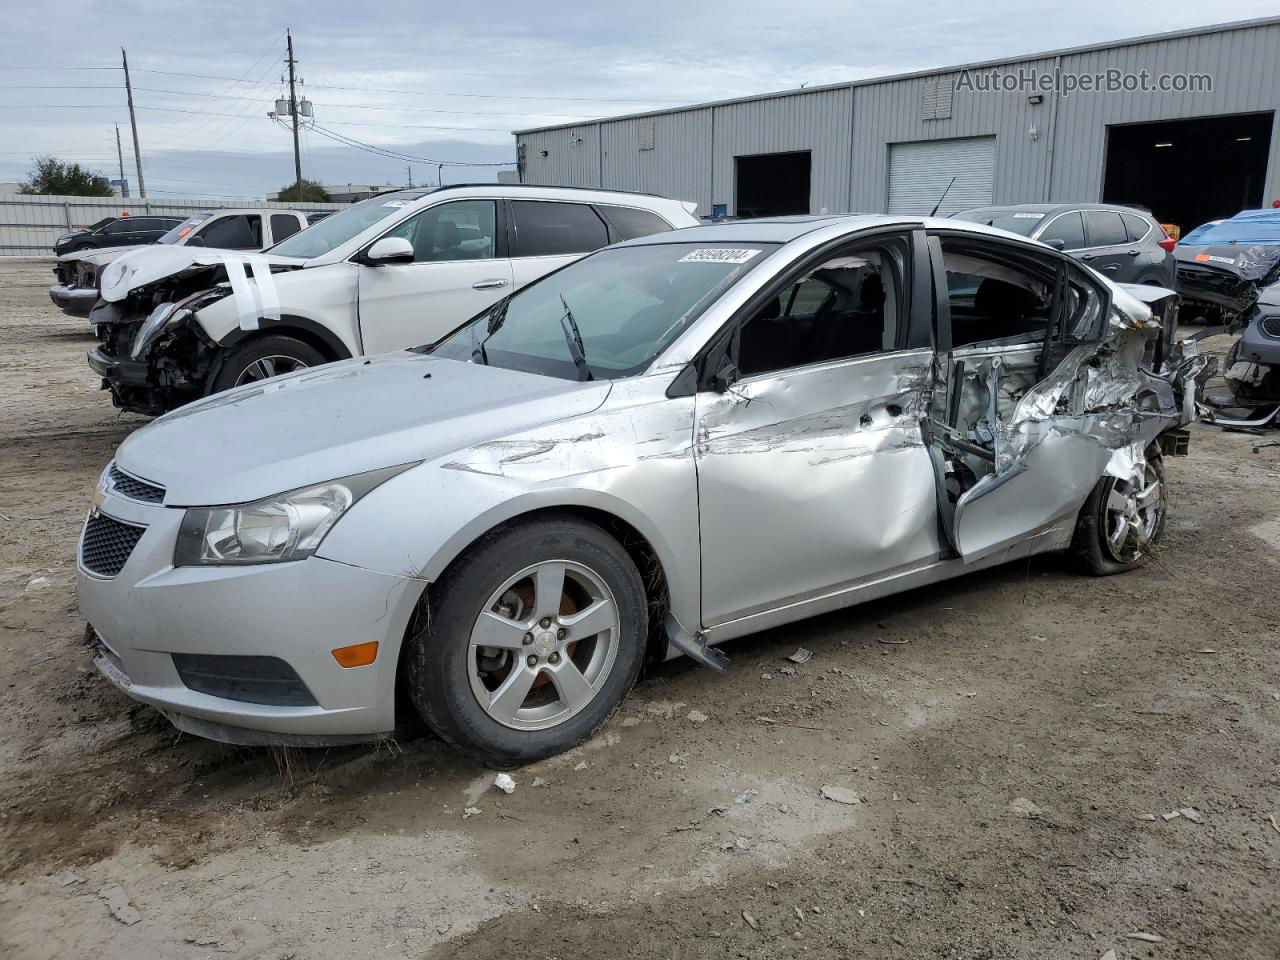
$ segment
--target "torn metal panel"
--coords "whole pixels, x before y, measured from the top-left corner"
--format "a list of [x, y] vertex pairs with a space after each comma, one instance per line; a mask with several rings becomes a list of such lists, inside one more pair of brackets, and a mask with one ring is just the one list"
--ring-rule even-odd
[[703, 615], [707, 627], [763, 609], [812, 597], [836, 584], [853, 583], [892, 568], [926, 561], [939, 553], [932, 465], [920, 431], [932, 351], [916, 350], [864, 357], [754, 377], [737, 383], [725, 392], [697, 395], [697, 458], [703, 555]]

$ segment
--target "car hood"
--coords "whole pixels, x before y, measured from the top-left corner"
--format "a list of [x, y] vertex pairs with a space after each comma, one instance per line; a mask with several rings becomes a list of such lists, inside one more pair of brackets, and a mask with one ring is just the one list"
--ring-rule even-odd
[[103, 300], [114, 303], [123, 300], [133, 291], [166, 278], [173, 277], [193, 268], [212, 266], [232, 261], [266, 260], [271, 265], [300, 266], [306, 262], [300, 259], [267, 255], [261, 253], [172, 245], [152, 245], [129, 249], [128, 253], [114, 260], [110, 269], [101, 273], [100, 291]]
[[373, 358], [357, 358], [228, 391], [179, 408], [131, 435], [119, 448], [116, 460], [124, 470], [166, 488], [166, 505], [185, 506], [245, 502], [314, 483], [399, 464], [435, 458], [481, 442], [592, 411], [609, 395], [608, 382], [581, 383], [402, 351]]
[[63, 254], [58, 257], [61, 262], [83, 261], [93, 262], [100, 267], [128, 253], [147, 248], [143, 245], [127, 245], [101, 249], [97, 248]]
[[1177, 264], [1177, 289], [1184, 299], [1223, 307], [1229, 314], [1240, 316], [1257, 301], [1263, 289], [1280, 281], [1280, 244], [1221, 244], [1191, 245], [1179, 244], [1175, 249]]

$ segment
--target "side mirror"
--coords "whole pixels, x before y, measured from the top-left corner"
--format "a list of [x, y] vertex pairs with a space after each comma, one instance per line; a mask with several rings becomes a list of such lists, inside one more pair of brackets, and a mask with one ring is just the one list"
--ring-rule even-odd
[[713, 378], [713, 386], [716, 391], [723, 393], [728, 391], [741, 377], [741, 372], [733, 362], [726, 357]]
[[407, 239], [400, 237], [384, 237], [371, 245], [365, 252], [362, 258], [362, 262], [374, 266], [386, 265], [400, 263], [412, 263], [415, 258], [415, 252], [413, 246]]
[[205, 239], [200, 236], [195, 236], [187, 240], [186, 246], [193, 247], [204, 247], [207, 245]]
[[1059, 238], [1055, 238], [1044, 242], [1052, 248], [1060, 251], [1065, 248], [1065, 241]]

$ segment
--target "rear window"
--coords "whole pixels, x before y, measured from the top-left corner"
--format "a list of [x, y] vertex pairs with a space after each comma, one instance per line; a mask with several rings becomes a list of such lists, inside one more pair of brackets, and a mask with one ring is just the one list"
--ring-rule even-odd
[[1123, 244], [1129, 242], [1124, 223], [1119, 213], [1105, 210], [1092, 210], [1085, 213], [1090, 245], [1097, 247]]
[[614, 229], [617, 239], [624, 240], [671, 231], [673, 226], [652, 212], [634, 208], [606, 205], [600, 205], [597, 209], [601, 211]]
[[609, 242], [607, 231], [603, 221], [589, 206], [575, 203], [532, 201], [512, 201], [515, 232], [515, 257], [532, 257], [584, 253], [606, 246]]
[[1151, 226], [1148, 222], [1138, 215], [1132, 214], [1123, 214], [1122, 217], [1125, 225], [1127, 236], [1129, 242], [1137, 242], [1143, 239], [1150, 230]]

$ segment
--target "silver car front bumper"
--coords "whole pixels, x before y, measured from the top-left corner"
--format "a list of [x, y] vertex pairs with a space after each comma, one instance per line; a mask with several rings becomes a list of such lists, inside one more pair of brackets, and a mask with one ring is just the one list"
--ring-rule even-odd
[[[424, 586], [420, 580], [383, 574], [315, 557], [288, 563], [218, 567], [173, 567], [171, 557], [183, 510], [138, 502], [99, 490], [91, 512], [145, 529], [116, 575], [109, 577], [86, 570], [82, 539], [77, 555], [79, 604], [95, 635], [95, 665], [114, 685], [135, 699], [156, 706], [179, 728], [230, 743], [324, 744], [376, 738], [393, 732], [396, 669], [402, 637]], [[278, 658], [289, 666], [310, 694], [308, 706], [248, 702], [189, 689], [180, 674], [173, 655]], [[377, 659], [366, 667], [342, 668], [330, 653], [334, 648], [374, 640], [380, 641]]]
[[66, 313], [79, 317], [87, 317], [99, 298], [98, 290], [56, 284], [48, 288], [52, 302]]

